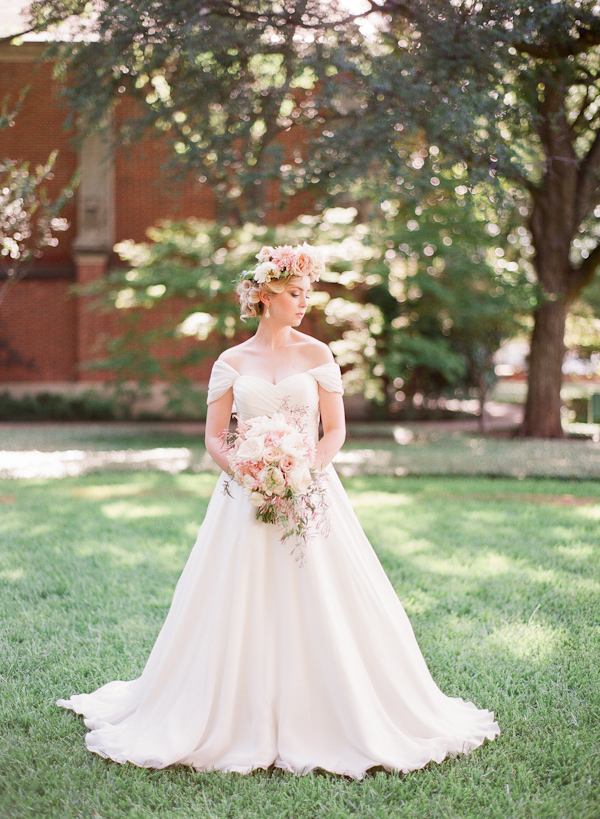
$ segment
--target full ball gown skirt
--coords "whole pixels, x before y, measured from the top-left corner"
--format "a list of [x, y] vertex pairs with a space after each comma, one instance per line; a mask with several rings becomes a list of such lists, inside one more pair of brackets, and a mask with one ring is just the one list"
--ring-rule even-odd
[[[472, 749], [500, 733], [492, 713], [463, 700], [444, 696], [432, 679], [401, 603], [363, 532], [333, 467], [325, 470], [329, 499], [330, 534], [316, 536], [307, 543], [305, 564], [299, 567], [276, 526], [255, 520], [256, 511], [236, 484], [229, 485], [233, 498], [223, 492], [225, 476], [220, 476], [194, 547], [176, 587], [170, 611], [139, 679], [110, 682], [92, 693], [76, 695], [57, 703], [85, 716], [88, 750], [118, 762], [157, 769], [178, 763], [203, 771], [217, 770], [244, 773], [273, 765], [300, 774], [316, 768], [361, 779], [371, 766], [406, 772]], [[244, 419], [277, 411], [283, 403], [305, 406], [314, 436], [318, 429], [318, 385], [329, 391], [342, 391], [339, 367], [331, 363], [287, 378], [276, 385], [257, 377], [241, 375], [220, 360], [214, 366], [209, 387], [209, 401], [217, 399], [232, 386], [238, 415]]]

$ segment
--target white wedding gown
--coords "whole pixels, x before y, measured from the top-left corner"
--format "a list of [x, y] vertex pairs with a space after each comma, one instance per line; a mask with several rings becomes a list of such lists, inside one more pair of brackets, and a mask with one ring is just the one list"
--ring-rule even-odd
[[[231, 484], [232, 498], [223, 492], [224, 475], [219, 479], [194, 547], [175, 590], [171, 608], [141, 676], [134, 681], [112, 681], [92, 693], [76, 695], [57, 703], [85, 716], [88, 750], [113, 760], [156, 769], [179, 763], [203, 771], [217, 770], [244, 773], [273, 765], [300, 774], [317, 768], [361, 779], [371, 766], [407, 772], [476, 747], [500, 733], [492, 713], [442, 693], [432, 679], [401, 604], [363, 532], [332, 466], [325, 472], [330, 501], [330, 534], [309, 539], [304, 566], [300, 566], [280, 540], [280, 529], [255, 520], [256, 512], [236, 484]], [[342, 391], [339, 367], [327, 364], [287, 378], [275, 385], [258, 377], [241, 375], [220, 360], [212, 370], [208, 401], [216, 400], [233, 385], [237, 413], [244, 419], [277, 411], [284, 400], [307, 408], [315, 437], [318, 429], [318, 383], [327, 391]]]

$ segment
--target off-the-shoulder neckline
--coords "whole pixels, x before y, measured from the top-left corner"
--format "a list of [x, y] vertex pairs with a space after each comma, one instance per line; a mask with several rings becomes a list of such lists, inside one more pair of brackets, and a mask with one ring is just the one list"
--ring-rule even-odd
[[273, 386], [277, 386], [291, 378], [312, 373], [320, 369], [333, 366], [338, 369], [338, 365], [334, 362], [327, 362], [302, 372], [290, 374], [276, 382], [272, 382], [261, 376], [240, 373], [225, 361], [218, 359], [215, 364], [223, 365], [235, 373], [236, 378], [252, 378], [257, 379]]

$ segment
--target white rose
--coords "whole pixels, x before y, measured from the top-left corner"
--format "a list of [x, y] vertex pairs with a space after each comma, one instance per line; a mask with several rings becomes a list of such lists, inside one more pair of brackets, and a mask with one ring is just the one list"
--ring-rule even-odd
[[320, 249], [312, 247], [311, 250], [314, 266], [313, 274], [316, 280], [318, 281], [320, 277], [326, 270], [325, 261], [323, 253]]
[[254, 281], [258, 283], [265, 283], [271, 278], [279, 276], [279, 269], [271, 262], [263, 262], [257, 266], [254, 272]]
[[245, 474], [242, 479], [242, 486], [247, 493], [252, 491], [254, 487], [254, 477], [249, 474]]
[[249, 496], [249, 501], [252, 505], [256, 507], [260, 507], [264, 501], [264, 497], [261, 493], [257, 491], [253, 491]]
[[259, 416], [245, 423], [245, 434], [246, 438], [257, 437], [261, 436], [263, 434], [262, 429], [264, 422], [263, 417]]
[[287, 478], [289, 487], [295, 492], [302, 494], [307, 490], [312, 482], [312, 477], [308, 466], [304, 464], [288, 473]]
[[263, 452], [263, 461], [266, 463], [278, 463], [283, 455], [283, 450], [278, 446], [276, 445], [266, 446]]
[[286, 431], [289, 427], [289, 426], [283, 414], [278, 412], [276, 412], [268, 421], [268, 431], [276, 433]]
[[239, 449], [237, 450], [236, 457], [238, 459], [257, 461], [262, 459], [264, 447], [263, 441], [258, 437], [251, 437], [241, 442]]
[[267, 467], [262, 469], [257, 476], [258, 481], [260, 482], [261, 490], [269, 494], [281, 495], [285, 490], [285, 479], [283, 473], [276, 467]]
[[306, 445], [301, 435], [296, 432], [292, 432], [285, 435], [282, 439], [280, 444], [281, 448], [285, 454], [295, 458], [303, 458], [306, 452]]

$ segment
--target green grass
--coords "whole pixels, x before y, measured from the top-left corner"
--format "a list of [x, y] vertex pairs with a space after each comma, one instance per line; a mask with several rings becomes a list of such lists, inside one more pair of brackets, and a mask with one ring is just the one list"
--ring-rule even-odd
[[137, 676], [167, 611], [173, 588], [192, 545], [215, 479], [207, 474], [109, 473], [59, 481], [7, 481], [0, 483], [0, 614], [1, 618], [0, 807], [1, 819], [89, 819], [220, 818], [363, 819], [596, 819], [600, 814], [600, 544], [600, 491], [594, 482], [428, 478], [358, 477], [346, 481], [351, 500], [409, 614], [434, 677], [447, 694], [461, 695], [495, 711], [502, 730], [500, 738], [465, 756], [402, 777], [377, 773], [361, 783], [319, 773], [300, 778], [279, 771], [250, 774], [199, 774], [182, 767], [153, 772], [112, 763], [86, 752], [81, 719], [54, 706], [55, 698], [91, 689], [108, 680]]

